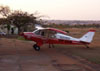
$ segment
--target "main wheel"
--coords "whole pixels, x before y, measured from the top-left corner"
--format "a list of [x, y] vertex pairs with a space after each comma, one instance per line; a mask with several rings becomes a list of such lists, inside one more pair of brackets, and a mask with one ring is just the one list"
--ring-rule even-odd
[[33, 48], [37, 51], [41, 50], [40, 49], [40, 47], [36, 44], [32, 46], [34, 47]]

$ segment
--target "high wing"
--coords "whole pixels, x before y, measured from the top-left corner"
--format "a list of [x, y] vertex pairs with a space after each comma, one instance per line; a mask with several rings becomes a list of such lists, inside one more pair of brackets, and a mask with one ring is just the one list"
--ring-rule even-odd
[[66, 34], [67, 32], [57, 29], [53, 28], [46, 28], [46, 29], [57, 32], [62, 34]]
[[[34, 27], [38, 30], [47, 30], [54, 31], [58, 33], [65, 34], [67, 34], [67, 32], [57, 29], [53, 28], [44, 28], [38, 25], [37, 25]], [[34, 32], [34, 31], [33, 30], [33, 32]]]

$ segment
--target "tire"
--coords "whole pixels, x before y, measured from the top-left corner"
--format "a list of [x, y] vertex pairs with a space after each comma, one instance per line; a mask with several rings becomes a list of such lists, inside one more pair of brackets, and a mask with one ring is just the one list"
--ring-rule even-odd
[[34, 46], [33, 44], [33, 48], [36, 50], [34, 51], [40, 51], [40, 47], [39, 46], [35, 44]]

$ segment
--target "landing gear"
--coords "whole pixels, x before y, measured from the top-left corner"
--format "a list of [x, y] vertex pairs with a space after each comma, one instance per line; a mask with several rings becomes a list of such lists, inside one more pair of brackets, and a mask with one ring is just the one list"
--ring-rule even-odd
[[52, 47], [55, 48], [55, 47], [52, 43]]
[[88, 47], [90, 46], [86, 45], [85, 44], [86, 48], [90, 48]]
[[50, 47], [55, 48], [53, 44], [49, 44], [49, 48], [52, 48]]
[[40, 47], [36, 44], [34, 44], [33, 47], [36, 51], [39, 51], [40, 49]]
[[51, 48], [51, 45], [49, 43], [49, 48]]

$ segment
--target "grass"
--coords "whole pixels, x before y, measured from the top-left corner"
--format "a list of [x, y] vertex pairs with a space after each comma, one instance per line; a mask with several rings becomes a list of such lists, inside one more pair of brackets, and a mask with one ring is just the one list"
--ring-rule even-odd
[[16, 39], [21, 40], [26, 40], [24, 37], [18, 36], [18, 38]]

